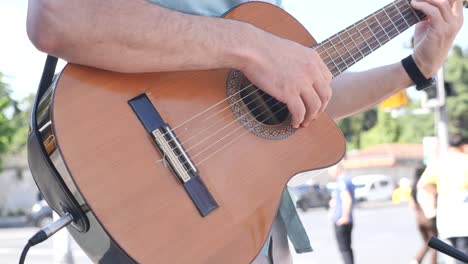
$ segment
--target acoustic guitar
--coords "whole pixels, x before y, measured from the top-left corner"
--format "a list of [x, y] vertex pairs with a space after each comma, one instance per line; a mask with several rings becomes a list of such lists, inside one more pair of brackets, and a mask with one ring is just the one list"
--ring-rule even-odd
[[[29, 140], [29, 162], [37, 184], [52, 208], [60, 214], [71, 213], [76, 220], [69, 231], [92, 260], [101, 263], [249, 263], [256, 257], [266, 240], [278, 207], [281, 194], [287, 181], [297, 173], [328, 167], [341, 159], [345, 151], [345, 141], [341, 132], [325, 112], [309, 128], [293, 129], [290, 125], [290, 116], [287, 107], [256, 87], [237, 70], [226, 69], [162, 73], [123, 74], [69, 63], [50, 85], [45, 85], [51, 76], [44, 75], [33, 113], [31, 134]], [[225, 14], [224, 18], [244, 21], [277, 35], [315, 49], [335, 77], [384, 44], [424, 18], [424, 14], [413, 9], [407, 0], [397, 0], [318, 44], [302, 25], [282, 9], [267, 3], [251, 2], [238, 6]]]

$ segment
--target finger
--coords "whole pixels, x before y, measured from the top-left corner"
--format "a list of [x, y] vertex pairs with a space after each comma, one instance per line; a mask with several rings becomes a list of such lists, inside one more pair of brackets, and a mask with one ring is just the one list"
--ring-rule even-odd
[[316, 50], [311, 50], [311, 60], [312, 60], [318, 63], [318, 65], [317, 65], [322, 75], [325, 80], [330, 81], [332, 80], [333, 76], [328, 67], [322, 59]]
[[306, 113], [306, 109], [303, 102], [300, 97], [294, 97], [294, 98], [289, 101], [288, 100], [287, 106], [292, 118], [291, 124], [293, 128], [298, 128], [304, 119], [305, 113]]
[[319, 66], [324, 79], [329, 82], [333, 79], [333, 76], [328, 67], [325, 63], [320, 57], [319, 60]]
[[426, 14], [431, 21], [432, 22], [436, 24], [438, 24], [445, 23], [440, 12], [436, 7], [424, 2], [412, 0], [411, 5], [416, 9], [421, 11]]
[[318, 114], [321, 114], [326, 108], [332, 96], [332, 91], [331, 87], [328, 82], [320, 82], [322, 83], [317, 83], [315, 86], [321, 100], [321, 107], [318, 112]]
[[314, 114], [314, 118], [316, 117], [315, 115], [322, 113], [325, 109], [332, 95], [332, 91], [329, 84], [330, 84], [333, 77], [332, 73], [330, 71], [327, 66], [316, 51], [314, 51], [313, 56], [318, 65], [315, 67], [318, 67], [322, 78], [318, 77], [317, 78], [314, 85], [314, 89], [320, 100], [321, 106], [316, 114]]
[[314, 89], [314, 87], [310, 86], [301, 93], [301, 98], [304, 104], [306, 109], [306, 113], [303, 121], [301, 124], [302, 127], [308, 127], [318, 114], [322, 104], [321, 100], [317, 94]]
[[433, 6], [437, 7], [442, 16], [443, 19], [448, 23], [454, 20], [451, 9], [452, 7], [450, 2], [448, 1], [450, 0], [423, 0]]
[[464, 7], [462, 1], [455, 1], [455, 2], [452, 7], [452, 13], [453, 15], [456, 19], [459, 24], [460, 29], [463, 23], [463, 9]]

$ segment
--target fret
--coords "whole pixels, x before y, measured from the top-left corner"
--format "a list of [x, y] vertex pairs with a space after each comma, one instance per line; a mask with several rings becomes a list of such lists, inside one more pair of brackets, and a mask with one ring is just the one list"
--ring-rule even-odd
[[[387, 10], [384, 9], [385, 13], [389, 20], [392, 24], [394, 28], [397, 32], [397, 34], [395, 36], [401, 33], [398, 28], [395, 24], [392, 18], [392, 16], [390, 16], [388, 12], [387, 13]], [[390, 12], [392, 11], [388, 10]], [[390, 9], [390, 7], [388, 8]]]
[[[377, 48], [381, 46], [379, 39], [377, 37], [372, 29], [373, 28], [370, 28], [367, 22], [368, 19], [365, 19], [364, 22], [369, 30], [372, 34], [375, 39], [376, 39], [378, 46], [374, 48]], [[372, 49], [372, 46], [371, 47]]]
[[418, 20], [419, 20], [419, 18], [417, 14], [410, 4], [410, 2], [408, 1], [404, 1], [409, 9], [410, 11], [411, 9], [411, 11]]
[[411, 6], [408, 1], [407, 2], [406, 0], [402, 2], [402, 6], [403, 12], [408, 19], [406, 20], [409, 22], [410, 26], [415, 24], [420, 21], [420, 19], [418, 15], [415, 11]]
[[403, 15], [398, 7], [397, 5], [396, 7], [396, 2], [393, 2], [393, 5], [397, 11], [400, 15], [402, 19], [403, 19], [406, 24], [407, 28], [411, 27], [410, 26], [405, 17], [404, 15], [403, 17]]
[[329, 42], [337, 54], [340, 59], [341, 59], [341, 63], [338, 63], [338, 67], [340, 70], [341, 72], [341, 68], [347, 68], [348, 66], [343, 58], [341, 54], [337, 48], [338, 44], [333, 43], [333, 39], [336, 37], [336, 33], [332, 38], [329, 39]]
[[[372, 52], [374, 51], [374, 50], [368, 41], [369, 40], [370, 40], [373, 34], [371, 31], [367, 26], [362, 23], [364, 22], [365, 24], [365, 20], [363, 21], [358, 26], [358, 27], [357, 27], [359, 31], [363, 33], [364, 39], [365, 44], [369, 47]], [[359, 26], [361, 26], [362, 24], [363, 28], [361, 29], [359, 29]], [[369, 37], [367, 36], [368, 34], [369, 36]]]
[[337, 36], [340, 41], [344, 47], [347, 53], [347, 56], [345, 53], [345, 62], [347, 65], [349, 60], [349, 64], [352, 65], [355, 63], [356, 63], [352, 54], [349, 50], [347, 46], [343, 41], [341, 37], [342, 34], [338, 34]]
[[376, 16], [373, 16], [368, 19], [368, 21], [369, 27], [372, 29], [379, 45], [381, 46], [389, 40], [389, 39], [385, 33], [385, 29], [384, 31], [383, 28], [381, 28], [377, 18]]
[[398, 31], [392, 22], [392, 19], [386, 9], [383, 9], [382, 12], [382, 25], [384, 26], [386, 34], [392, 39], [400, 33]]
[[[325, 43], [327, 42], [323, 43], [324, 44], [320, 46], [323, 47], [324, 51], [326, 52], [328, 57], [332, 62], [334, 66], [335, 69], [339, 69], [339, 67], [336, 63], [334, 59], [330, 54], [327, 47], [324, 45], [328, 43]], [[329, 68], [330, 71], [332, 71], [332, 68]]]
[[319, 44], [317, 50], [319, 50], [323, 60], [334, 76], [339, 74], [401, 33], [419, 21], [424, 15], [411, 7], [408, 0], [397, 0], [393, 2], [336, 34]]
[[345, 38], [345, 43], [346, 41], [348, 42], [344, 44], [351, 46], [350, 51], [353, 58], [354, 62], [355, 63], [364, 57], [358, 45], [355, 41], [352, 34], [349, 33], [351, 32], [347, 30], [349, 29], [345, 29], [343, 33], [343, 35], [345, 34], [348, 36], [346, 37]]
[[[381, 19], [376, 19], [377, 22], [382, 30], [385, 34], [387, 38], [387, 42], [388, 41], [392, 39], [388, 34], [387, 31], [383, 26], [379, 20]], [[382, 16], [386, 15], [381, 12], [378, 12], [377, 15], [382, 14], [384, 15]]]
[[[327, 57], [323, 58], [322, 56], [323, 61], [324, 60], [327, 58], [332, 62], [335, 68], [337, 68], [338, 67], [334, 60], [333, 59], [330, 55], [328, 51], [328, 49], [323, 46], [320, 46], [316, 49], [321, 48], [324, 50], [327, 55]], [[320, 55], [323, 52], [319, 52]], [[330, 66], [329, 69], [332, 69]], [[327, 65], [328, 67], [328, 64]]]

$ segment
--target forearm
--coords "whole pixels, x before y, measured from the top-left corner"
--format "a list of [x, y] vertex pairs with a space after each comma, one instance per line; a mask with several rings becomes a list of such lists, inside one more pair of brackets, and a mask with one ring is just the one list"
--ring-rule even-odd
[[30, 0], [28, 10], [28, 34], [33, 42], [39, 49], [75, 63], [122, 72], [144, 72], [224, 68], [241, 68], [243, 59], [249, 56], [250, 49], [247, 45], [254, 43], [256, 38], [264, 32], [248, 24], [236, 21], [216, 18], [195, 16], [173, 11], [142, 1], [113, 0], [109, 1], [88, 0], [74, 1]]
[[400, 62], [361, 72], [345, 73], [335, 78], [331, 85], [333, 91], [333, 95], [327, 107], [327, 112], [333, 119], [338, 120], [360, 112], [368, 110], [384, 99], [398, 91], [406, 88], [413, 84]]

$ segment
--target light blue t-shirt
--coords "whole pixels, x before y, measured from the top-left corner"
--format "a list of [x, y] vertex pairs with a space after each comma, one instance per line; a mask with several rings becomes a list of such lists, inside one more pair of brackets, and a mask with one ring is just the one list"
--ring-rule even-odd
[[[354, 206], [355, 201], [354, 196], [354, 192], [355, 188], [351, 180], [346, 174], [343, 174], [338, 178], [337, 183], [337, 187], [336, 187], [334, 195], [336, 202], [333, 212], [333, 222], [336, 223], [342, 216], [342, 204], [341, 193], [346, 191], [350, 193], [352, 200], [352, 206]], [[353, 222], [352, 211], [351, 209], [350, 222], [351, 223]]]
[[[250, 2], [249, 0], [148, 0], [148, 1], [167, 8], [190, 14], [206, 16], [214, 16], [218, 17], [223, 15], [226, 12], [240, 4]], [[262, 0], [264, 2], [268, 2], [281, 7], [282, 0]]]

